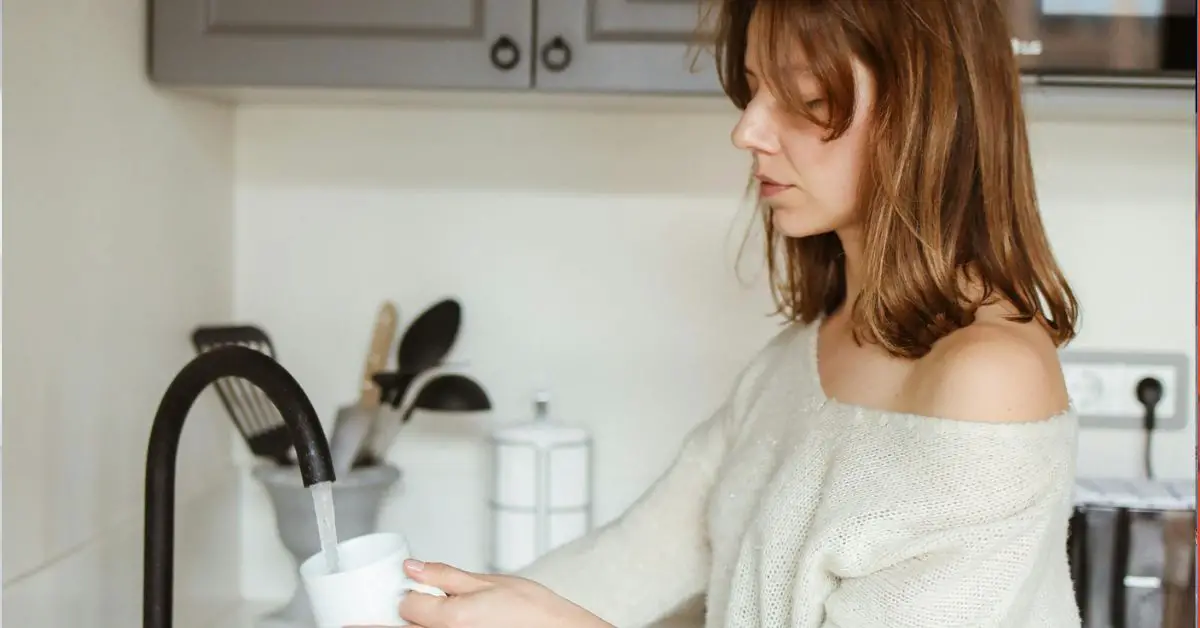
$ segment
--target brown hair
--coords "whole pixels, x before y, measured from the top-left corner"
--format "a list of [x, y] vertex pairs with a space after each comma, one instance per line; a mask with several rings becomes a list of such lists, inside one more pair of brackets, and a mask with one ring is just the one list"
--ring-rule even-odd
[[[1005, 15], [998, 0], [717, 0], [715, 52], [722, 85], [729, 98], [743, 110], [752, 97], [744, 67], [752, 16], [764, 37], [756, 39], [764, 82], [789, 110], [826, 128], [828, 141], [842, 136], [855, 113], [854, 58], [866, 67], [874, 81], [876, 94], [861, 189], [865, 239], [863, 286], [851, 313], [857, 340], [877, 343], [894, 355], [913, 358], [925, 355], [936, 340], [973, 322], [978, 308], [1001, 297], [1018, 310], [1012, 320], [1042, 322], [1060, 347], [1074, 337], [1079, 306], [1049, 247], [1038, 210], [1018, 73]], [[768, 267], [778, 313], [807, 324], [841, 306], [846, 291], [841, 243], [835, 233], [788, 239], [774, 230], [768, 209], [763, 208]], [[786, 61], [797, 47], [824, 93], [826, 110], [819, 117], [808, 111]]]

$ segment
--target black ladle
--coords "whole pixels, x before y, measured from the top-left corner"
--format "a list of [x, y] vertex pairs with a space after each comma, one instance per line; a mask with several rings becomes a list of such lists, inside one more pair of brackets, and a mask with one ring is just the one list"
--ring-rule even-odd
[[[355, 468], [376, 464], [390, 446], [400, 428], [409, 421], [416, 409], [439, 411], [480, 411], [491, 409], [490, 399], [481, 386], [469, 377], [458, 374], [441, 374], [430, 379], [421, 387], [411, 405], [405, 411], [398, 425], [381, 426], [382, 431], [372, 445], [355, 463]], [[398, 387], [408, 388], [412, 381], [412, 376], [394, 372], [378, 373], [373, 378], [383, 391], [383, 398], [388, 399], [394, 409], [402, 403], [403, 396]]]
[[[480, 385], [465, 375], [451, 373], [436, 376], [424, 384], [401, 420], [406, 423], [416, 408], [439, 411], [477, 411], [490, 409], [490, 399]], [[394, 408], [398, 408], [403, 400], [402, 389], [406, 390], [411, 384], [413, 377], [402, 373], [392, 372], [374, 374], [373, 379], [383, 392], [383, 398]]]
[[418, 408], [431, 410], [463, 412], [489, 410], [491, 406], [489, 397], [479, 384], [465, 375], [455, 374], [444, 374], [433, 378], [420, 389], [411, 407], [404, 415], [402, 423], [408, 421], [413, 411]]

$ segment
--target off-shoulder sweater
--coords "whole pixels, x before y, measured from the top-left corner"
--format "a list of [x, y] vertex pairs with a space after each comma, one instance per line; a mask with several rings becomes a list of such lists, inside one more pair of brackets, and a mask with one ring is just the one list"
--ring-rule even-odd
[[521, 572], [620, 628], [646, 626], [703, 593], [707, 628], [1074, 628], [1080, 625], [1067, 562], [1067, 532], [1075, 465], [1077, 418], [1071, 409], [1044, 420], [1015, 423], [971, 422], [872, 410], [826, 397], [816, 367], [816, 325], [795, 324], [773, 338], [741, 374], [721, 409], [690, 433], [672, 465], [622, 516], [580, 539], [552, 551]]

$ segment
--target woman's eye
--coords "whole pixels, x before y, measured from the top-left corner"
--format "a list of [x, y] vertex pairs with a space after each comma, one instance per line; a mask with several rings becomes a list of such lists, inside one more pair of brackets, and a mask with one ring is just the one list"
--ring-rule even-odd
[[805, 102], [805, 107], [811, 110], [824, 107], [825, 103], [824, 99], [813, 99]]

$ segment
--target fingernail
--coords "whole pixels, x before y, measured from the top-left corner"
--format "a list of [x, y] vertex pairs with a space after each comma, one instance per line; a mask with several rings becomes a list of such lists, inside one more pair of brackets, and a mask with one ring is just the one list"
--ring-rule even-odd
[[421, 572], [424, 568], [424, 563], [418, 560], [414, 559], [407, 559], [404, 564], [406, 568], [410, 570], [416, 572]]

